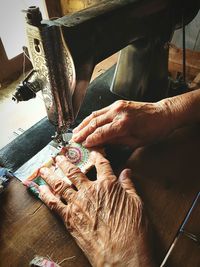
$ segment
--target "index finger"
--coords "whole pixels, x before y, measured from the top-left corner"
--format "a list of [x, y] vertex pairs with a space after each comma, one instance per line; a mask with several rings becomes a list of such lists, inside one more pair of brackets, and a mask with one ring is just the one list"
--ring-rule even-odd
[[122, 130], [122, 128], [120, 122], [116, 121], [112, 121], [114, 122], [109, 123], [98, 128], [91, 134], [87, 137], [84, 143], [84, 146], [87, 148], [94, 146], [98, 146], [103, 144], [111, 142], [112, 144], [112, 140], [115, 138], [118, 138], [122, 136], [124, 134]]
[[79, 126], [73, 129], [73, 133], [77, 133], [81, 130], [86, 126], [87, 126], [92, 119], [97, 117], [98, 116], [103, 114], [109, 110], [109, 106], [108, 106], [104, 108], [93, 112], [80, 123]]
[[92, 133], [99, 127], [100, 127], [106, 124], [111, 122], [113, 118], [109, 114], [109, 112], [105, 113], [107, 114], [100, 115], [95, 118], [91, 119], [91, 121], [82, 129], [77, 133], [73, 134], [73, 137], [72, 137], [74, 141], [80, 143], [82, 142]]

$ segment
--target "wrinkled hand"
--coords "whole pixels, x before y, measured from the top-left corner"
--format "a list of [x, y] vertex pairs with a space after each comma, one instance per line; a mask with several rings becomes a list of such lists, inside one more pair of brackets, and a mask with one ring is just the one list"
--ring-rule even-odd
[[135, 148], [149, 144], [165, 137], [172, 131], [171, 118], [171, 114], [163, 101], [155, 103], [145, 103], [129, 101], [120, 100], [107, 107], [92, 113], [92, 114], [83, 121], [73, 132], [73, 140], [80, 143], [84, 141], [84, 147], [90, 147], [100, 145], [107, 143], [112, 144], [123, 144]]
[[101, 154], [97, 154], [95, 164], [97, 172], [97, 181], [91, 181], [75, 166], [66, 160], [65, 156], [59, 156], [56, 158], [57, 164], [71, 181], [74, 186], [70, 186], [65, 180], [57, 176], [49, 169], [45, 167], [41, 168], [40, 173], [44, 180], [48, 183], [49, 187], [44, 185], [40, 187], [40, 197], [46, 204], [51, 209], [58, 213], [62, 218], [67, 228], [86, 255], [93, 266], [133, 266], [135, 267], [152, 266], [149, 258], [149, 254], [147, 242], [147, 226], [143, 217], [142, 205], [141, 201], [136, 192], [130, 179], [130, 170], [124, 170], [118, 180], [115, 176], [109, 163]]

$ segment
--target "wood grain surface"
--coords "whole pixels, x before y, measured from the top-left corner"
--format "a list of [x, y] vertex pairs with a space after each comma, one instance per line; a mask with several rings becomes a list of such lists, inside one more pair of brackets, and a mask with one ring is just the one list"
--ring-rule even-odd
[[[151, 224], [154, 231], [152, 246], [154, 246], [155, 258], [159, 267], [166, 253], [186, 215], [192, 204], [195, 197], [200, 190], [200, 124], [189, 127], [178, 130], [165, 140], [154, 145], [136, 150], [129, 161], [128, 165], [132, 168], [134, 177], [133, 179], [138, 191], [142, 198]], [[167, 262], [166, 267], [200, 267], [200, 252], [199, 247], [193, 241], [189, 240], [184, 241], [184, 243], [180, 240], [188, 238], [181, 237]], [[196, 209], [193, 213], [186, 227], [189, 232], [199, 235], [200, 231], [200, 202], [198, 202]]]
[[61, 220], [41, 203], [41, 201], [36, 199], [28, 193], [25, 187], [20, 182], [16, 180], [12, 180], [5, 192], [1, 195], [0, 202], [0, 263], [0, 267], [25, 267], [29, 266], [29, 262], [37, 255], [49, 257], [56, 262], [60, 262], [66, 259], [61, 266], [86, 267], [90, 266], [90, 265], [80, 249], [65, 228]]

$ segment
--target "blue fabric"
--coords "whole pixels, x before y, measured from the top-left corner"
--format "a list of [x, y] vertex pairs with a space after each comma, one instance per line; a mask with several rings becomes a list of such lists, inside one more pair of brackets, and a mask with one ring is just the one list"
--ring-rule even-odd
[[8, 169], [1, 167], [0, 167], [0, 193], [3, 191], [9, 182], [9, 179], [14, 176], [12, 174]]

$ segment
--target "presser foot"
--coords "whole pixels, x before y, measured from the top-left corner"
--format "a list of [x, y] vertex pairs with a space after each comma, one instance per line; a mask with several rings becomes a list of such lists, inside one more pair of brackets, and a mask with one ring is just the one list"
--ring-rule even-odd
[[72, 132], [69, 128], [67, 132], [66, 131], [64, 132], [56, 130], [58, 131], [56, 131], [54, 136], [52, 136], [52, 141], [54, 141], [57, 148], [58, 147], [62, 147], [60, 148], [64, 147], [69, 144], [69, 142], [72, 136]]

